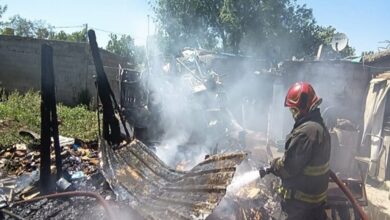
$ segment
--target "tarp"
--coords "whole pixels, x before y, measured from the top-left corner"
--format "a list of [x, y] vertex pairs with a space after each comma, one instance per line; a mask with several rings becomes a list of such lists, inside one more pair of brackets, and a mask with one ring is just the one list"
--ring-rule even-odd
[[369, 175], [373, 177], [377, 177], [379, 168], [379, 161], [381, 156], [384, 149], [383, 143], [382, 130], [385, 108], [386, 104], [387, 96], [390, 86], [390, 79], [387, 75], [383, 75], [370, 81], [370, 85], [367, 96], [364, 117], [364, 128], [363, 132], [362, 143], [366, 142], [366, 141], [370, 139], [371, 143], [370, 162]]

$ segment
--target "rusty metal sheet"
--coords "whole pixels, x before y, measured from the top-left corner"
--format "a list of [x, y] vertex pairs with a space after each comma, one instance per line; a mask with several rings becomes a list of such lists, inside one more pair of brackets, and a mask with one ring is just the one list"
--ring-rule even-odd
[[120, 200], [128, 200], [133, 209], [137, 210], [144, 218], [156, 220], [161, 219], [205, 219], [214, 209], [225, 195], [227, 186], [231, 183], [233, 177], [237, 166], [241, 163], [246, 156], [245, 152], [239, 152], [215, 155], [211, 156], [187, 172], [178, 171], [169, 167], [162, 161], [146, 146], [142, 142], [135, 140], [118, 150], [114, 150], [102, 139], [99, 146], [101, 153], [101, 167], [104, 175], [113, 190]]

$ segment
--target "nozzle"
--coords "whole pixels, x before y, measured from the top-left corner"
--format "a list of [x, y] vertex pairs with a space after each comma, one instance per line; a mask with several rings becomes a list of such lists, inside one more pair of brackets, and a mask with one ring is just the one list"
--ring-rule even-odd
[[272, 172], [270, 171], [272, 170], [270, 165], [266, 165], [268, 166], [264, 166], [259, 169], [259, 173], [261, 178], [262, 178], [266, 175]]

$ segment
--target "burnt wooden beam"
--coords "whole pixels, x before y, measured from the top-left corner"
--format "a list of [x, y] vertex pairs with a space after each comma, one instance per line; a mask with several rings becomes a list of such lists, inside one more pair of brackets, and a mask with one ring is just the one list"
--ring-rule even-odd
[[[103, 107], [103, 138], [112, 144], [116, 145], [121, 142], [120, 128], [118, 119], [116, 118], [115, 114], [114, 103], [116, 108], [120, 111], [115, 99], [115, 97], [112, 91], [105, 73], [102, 61], [100, 55], [98, 45], [97, 45], [95, 32], [93, 30], [89, 30], [88, 33], [89, 42], [96, 71], [97, 88], [99, 97]], [[130, 137], [129, 133], [127, 129], [121, 116], [120, 118], [122, 122], [127, 136]]]
[[51, 121], [50, 108], [51, 108], [49, 102], [50, 102], [49, 93], [50, 88], [49, 81], [50, 73], [52, 69], [49, 65], [52, 65], [52, 48], [49, 46], [44, 44], [41, 48], [41, 135], [40, 158], [40, 185], [41, 189], [45, 194], [49, 191], [51, 175], [50, 166], [51, 162], [50, 157], [51, 136], [50, 121]]
[[55, 83], [53, 63], [53, 51], [52, 47], [46, 44], [43, 44], [41, 50], [41, 149], [40, 147], [41, 155], [40, 177], [41, 189], [45, 194], [46, 193], [51, 191], [51, 173], [50, 169], [51, 161], [50, 156], [51, 138], [53, 136], [55, 152], [55, 161], [57, 173], [55, 174], [58, 180], [62, 174], [62, 167], [61, 148], [59, 142], [58, 122], [56, 106], [55, 87]]
[[56, 176], [57, 180], [61, 178], [62, 174], [62, 167], [61, 148], [59, 138], [58, 121], [56, 105], [55, 86], [55, 80], [53, 67], [53, 63], [52, 62], [50, 66], [49, 79], [49, 86], [50, 91], [49, 95], [50, 101], [49, 100], [50, 107], [51, 119], [50, 123], [51, 131], [51, 136], [53, 137], [55, 154]]

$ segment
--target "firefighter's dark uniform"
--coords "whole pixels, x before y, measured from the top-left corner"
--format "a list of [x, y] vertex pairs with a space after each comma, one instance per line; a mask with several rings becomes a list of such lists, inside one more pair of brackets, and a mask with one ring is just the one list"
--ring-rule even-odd
[[321, 116], [319, 109], [315, 109], [307, 115], [296, 122], [292, 131], [287, 137], [285, 148], [286, 150], [283, 157], [275, 160], [272, 165], [273, 173], [281, 178], [282, 182], [282, 186], [277, 190], [283, 199], [282, 204], [282, 209], [287, 215], [287, 219], [307, 220], [327, 219], [324, 207], [328, 185], [329, 177], [330, 141], [330, 136]]

